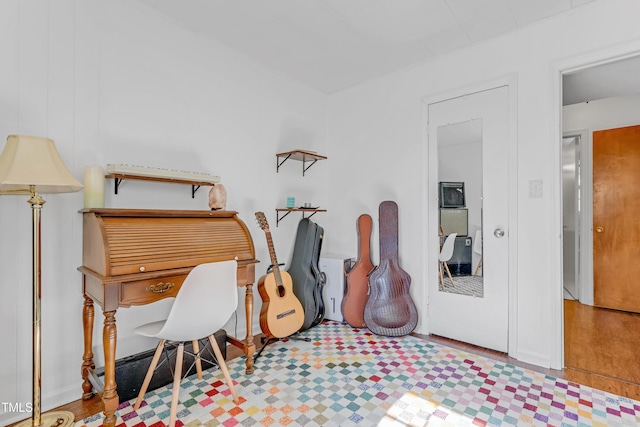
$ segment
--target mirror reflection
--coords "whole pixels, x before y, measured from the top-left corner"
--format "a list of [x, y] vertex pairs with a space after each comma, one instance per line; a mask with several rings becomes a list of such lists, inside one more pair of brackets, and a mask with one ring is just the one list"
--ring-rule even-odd
[[479, 297], [484, 297], [483, 280], [482, 233], [482, 119], [468, 121], [439, 127], [437, 132], [438, 164], [439, 233], [440, 243], [439, 268], [440, 291]]

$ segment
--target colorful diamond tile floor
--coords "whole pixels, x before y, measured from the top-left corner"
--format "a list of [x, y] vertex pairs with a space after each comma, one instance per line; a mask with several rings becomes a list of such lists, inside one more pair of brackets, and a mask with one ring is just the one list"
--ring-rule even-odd
[[[177, 426], [373, 426], [389, 427], [410, 426], [635, 426], [640, 425], [640, 402], [490, 359], [409, 336], [393, 338], [374, 335], [366, 329], [358, 330], [334, 321], [326, 321], [300, 335], [311, 338], [311, 342], [288, 340], [269, 344], [257, 361], [254, 374], [246, 376], [243, 356], [227, 363], [241, 400], [238, 406], [233, 402], [220, 370], [206, 371], [201, 382], [195, 375], [182, 380]], [[159, 427], [168, 424], [171, 387], [167, 386], [149, 393], [139, 411], [132, 410], [133, 401], [122, 402], [118, 410], [117, 427]], [[76, 423], [76, 427], [97, 427], [102, 425], [102, 413]]]

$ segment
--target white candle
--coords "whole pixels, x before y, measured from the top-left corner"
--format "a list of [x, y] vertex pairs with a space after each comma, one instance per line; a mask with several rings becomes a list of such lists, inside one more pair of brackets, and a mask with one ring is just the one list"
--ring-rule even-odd
[[104, 188], [105, 176], [103, 168], [97, 164], [93, 166], [86, 166], [84, 172], [84, 208], [103, 208], [105, 203], [104, 194]]

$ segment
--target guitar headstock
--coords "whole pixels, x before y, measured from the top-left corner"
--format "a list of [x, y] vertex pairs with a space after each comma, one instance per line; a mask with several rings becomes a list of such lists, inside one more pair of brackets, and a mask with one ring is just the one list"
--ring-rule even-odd
[[262, 230], [266, 232], [269, 231], [269, 225], [267, 220], [263, 212], [255, 212], [255, 216], [258, 224]]

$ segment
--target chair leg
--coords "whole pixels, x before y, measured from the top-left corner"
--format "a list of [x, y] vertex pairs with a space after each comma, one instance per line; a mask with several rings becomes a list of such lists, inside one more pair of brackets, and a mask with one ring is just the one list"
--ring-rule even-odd
[[202, 372], [202, 366], [200, 356], [199, 341], [197, 340], [193, 340], [192, 342], [193, 348], [193, 352], [195, 355], [195, 359], [196, 368], [198, 375], [198, 379], [201, 380], [203, 379]]
[[159, 343], [157, 347], [153, 358], [142, 385], [135, 404], [134, 406], [134, 410], [138, 410], [141, 404], [151, 379], [153, 375], [165, 344], [167, 340], [162, 339]]
[[482, 256], [479, 261], [477, 266], [473, 275], [475, 278], [477, 275], [478, 271], [482, 265]]
[[172, 399], [170, 411], [170, 418], [169, 427], [173, 427], [175, 426], [177, 410], [178, 400], [179, 395], [182, 371], [183, 358], [184, 354], [184, 344], [185, 343], [181, 342], [178, 347], [174, 376], [174, 380], [173, 389]]
[[439, 262], [439, 277], [441, 286], [441, 290], [444, 290], [444, 284], [443, 275], [442, 262]]
[[217, 341], [213, 335], [210, 335], [208, 338], [217, 360], [219, 365], [228, 384], [228, 386], [233, 396], [235, 404], [239, 404], [240, 402], [232, 380], [226, 365], [224, 358], [218, 345]]
[[451, 281], [452, 287], [456, 288], [451, 274], [447, 264], [445, 261], [444, 265], [447, 272], [448, 276]]

